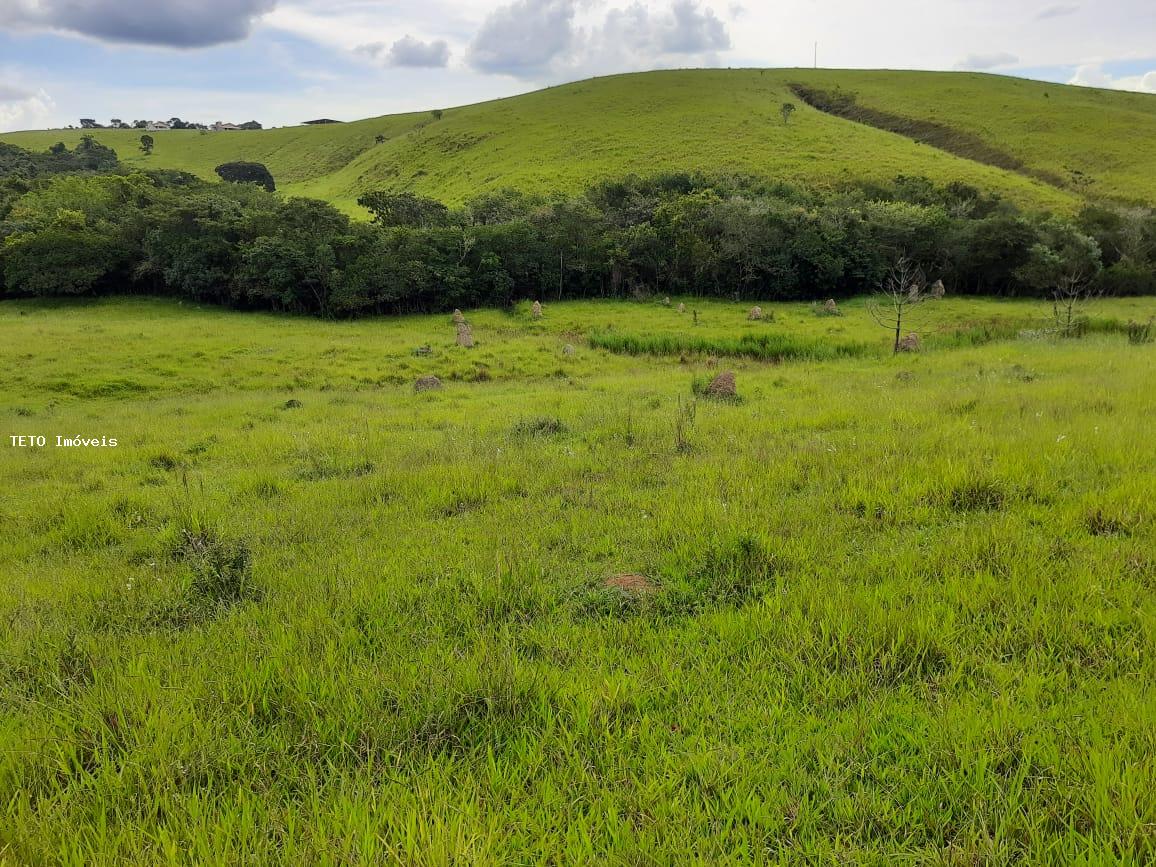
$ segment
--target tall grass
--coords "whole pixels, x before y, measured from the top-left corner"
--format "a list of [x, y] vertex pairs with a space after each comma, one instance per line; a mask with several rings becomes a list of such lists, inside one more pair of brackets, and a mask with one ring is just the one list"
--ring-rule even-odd
[[662, 334], [628, 334], [615, 331], [599, 331], [590, 335], [589, 342], [592, 347], [630, 355], [676, 356], [690, 354], [704, 356], [724, 356], [776, 362], [791, 360], [826, 361], [841, 358], [861, 357], [876, 349], [867, 343], [833, 342], [803, 338], [786, 333], [747, 334], [735, 337]]
[[[154, 300], [118, 299], [66, 307], [0, 302], [0, 343], [19, 363], [0, 368], [0, 416], [8, 434], [117, 435], [117, 449], [0, 448], [0, 864], [592, 864], [769, 863], [1149, 864], [1156, 860], [1156, 693], [1156, 446], [1151, 435], [1156, 349], [1119, 334], [937, 346], [896, 358], [858, 301], [843, 303], [843, 317], [815, 317], [806, 305], [773, 305], [775, 324], [750, 323], [737, 306], [696, 298], [697, 328], [659, 304], [551, 303], [539, 323], [494, 311], [469, 311], [479, 345], [463, 350], [444, 316], [334, 323], [242, 314]], [[613, 328], [641, 336], [684, 328], [713, 341], [780, 331], [806, 343], [865, 343], [879, 350], [811, 365], [734, 358], [742, 402], [693, 401], [689, 379], [709, 373], [705, 358], [592, 351], [579, 336]], [[1046, 315], [1043, 303], [949, 298], [926, 309], [932, 328]], [[1156, 300], [1104, 301], [1096, 316], [1147, 322]], [[444, 389], [415, 394], [411, 381], [432, 373]], [[464, 377], [480, 361], [494, 374], [483, 382]], [[641, 593], [611, 579], [643, 575]], [[129, 376], [141, 389], [105, 388]]]

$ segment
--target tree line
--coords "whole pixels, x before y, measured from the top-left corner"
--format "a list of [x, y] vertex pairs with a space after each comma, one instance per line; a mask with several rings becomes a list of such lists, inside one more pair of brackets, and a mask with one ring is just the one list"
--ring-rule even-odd
[[1109, 294], [1156, 294], [1156, 214], [1149, 208], [1088, 205], [1075, 218], [1023, 213], [1009, 202], [961, 183], [941, 185], [919, 177], [901, 177], [888, 184], [857, 184], [834, 190], [810, 190], [762, 179], [675, 173], [598, 182], [578, 196], [538, 196], [509, 190], [483, 193], [456, 207], [408, 193], [373, 191], [359, 199], [374, 221], [357, 222], [325, 202], [271, 194], [272, 179], [252, 166], [218, 173], [239, 183], [210, 183], [176, 170], [128, 171], [108, 148], [84, 139], [73, 152], [61, 146], [41, 155], [0, 144], [0, 294], [11, 296], [135, 293], [164, 294], [224, 305], [338, 317], [506, 305], [520, 298], [575, 298], [694, 294], [744, 299], [795, 300], [838, 298], [875, 290], [901, 257], [957, 293], [1047, 296], [1059, 285], [1077, 281]]

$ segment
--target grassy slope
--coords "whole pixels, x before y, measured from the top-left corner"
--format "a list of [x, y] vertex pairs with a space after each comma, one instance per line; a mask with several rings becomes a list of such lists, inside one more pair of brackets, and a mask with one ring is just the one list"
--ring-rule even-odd
[[[513, 98], [451, 109], [437, 122], [427, 114], [389, 116], [335, 126], [202, 135], [194, 132], [157, 133], [157, 151], [149, 158], [137, 152], [138, 131], [101, 131], [96, 134], [133, 164], [182, 168], [210, 178], [217, 163], [238, 158], [265, 161], [286, 191], [328, 199], [351, 211], [358, 193], [377, 186], [413, 190], [457, 202], [481, 190], [509, 185], [545, 191], [578, 189], [597, 177], [665, 169], [734, 170], [817, 184], [862, 178], [886, 180], [900, 173], [922, 174], [945, 181], [958, 179], [1000, 191], [1024, 205], [1068, 210], [1077, 206], [1077, 195], [802, 107], [788, 128], [781, 123], [777, 106], [793, 98], [786, 85], [799, 79], [860, 92], [865, 101], [964, 126], [1030, 162], [1065, 174], [1068, 167], [1078, 168], [1094, 178], [1093, 191], [1156, 200], [1155, 157], [1142, 144], [1156, 136], [1156, 98], [1041, 84], [991, 76], [939, 73], [782, 70], [692, 70], [655, 72], [587, 80]], [[58, 140], [74, 143], [78, 130], [3, 134], [2, 139], [41, 149]], [[381, 146], [373, 142], [378, 132], [389, 137]]]
[[[0, 449], [0, 744], [0, 863], [763, 863], [1152, 863], [1156, 765], [1155, 445], [1151, 436], [1156, 352], [1104, 333], [1079, 341], [1013, 340], [892, 358], [859, 301], [838, 318], [818, 318], [804, 305], [765, 305], [775, 322], [748, 323], [742, 307], [688, 298], [702, 325], [661, 306], [612, 302], [547, 305], [543, 322], [490, 310], [470, 314], [479, 346], [456, 348], [448, 316], [328, 323], [134, 299], [0, 304], [0, 341], [14, 362], [0, 370], [0, 413], [6, 434], [118, 435], [117, 450]], [[701, 403], [687, 429], [690, 449], [675, 449], [675, 420], [704, 361], [615, 356], [587, 348], [582, 335], [613, 326], [621, 332], [729, 337], [767, 332], [873, 344], [872, 355], [820, 364], [735, 362], [742, 404]], [[165, 547], [190, 514], [251, 546], [259, 598], [186, 618], [187, 576]], [[1047, 314], [1039, 302], [952, 299], [921, 309], [923, 334]], [[607, 573], [637, 570], [658, 580], [665, 618], [594, 590]], [[1144, 320], [1156, 311], [1150, 298], [1104, 302], [1100, 315]], [[518, 436], [518, 421], [556, 416], [567, 430], [555, 436]], [[414, 395], [408, 383], [426, 371], [447, 379], [444, 392]], [[435, 355], [415, 359], [410, 348], [429, 342]]]
[[852, 74], [823, 70], [799, 72], [797, 80], [826, 88], [838, 86], [856, 93], [860, 103], [912, 118], [931, 120], [976, 135], [1024, 161], [1029, 167], [1045, 170], [1060, 176], [1087, 195], [1156, 202], [1156, 96], [1057, 84], [976, 73], [945, 73], [865, 71]]

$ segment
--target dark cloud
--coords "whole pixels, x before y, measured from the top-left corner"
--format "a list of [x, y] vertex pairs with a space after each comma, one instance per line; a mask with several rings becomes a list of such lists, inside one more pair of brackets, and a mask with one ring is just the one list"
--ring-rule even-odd
[[470, 46], [468, 61], [473, 68], [482, 72], [507, 74], [522, 77], [531, 77], [542, 72], [557, 58], [570, 48], [574, 38], [574, 19], [576, 0], [517, 0], [497, 9], [486, 18]]
[[1019, 59], [1016, 55], [1004, 52], [994, 52], [985, 54], [972, 54], [957, 63], [955, 68], [959, 70], [978, 71], [990, 70], [994, 68], [1010, 66], [1018, 63]]
[[693, 54], [725, 50], [731, 47], [731, 42], [724, 24], [711, 9], [700, 10], [696, 0], [677, 0], [672, 5], [673, 22], [664, 29], [660, 45], [664, 52], [674, 54]]
[[249, 33], [254, 20], [273, 9], [278, 0], [0, 0], [0, 22], [12, 26], [42, 27], [71, 32], [111, 42], [186, 48], [201, 47], [244, 39]]
[[1040, 11], [1036, 16], [1037, 20], [1043, 20], [1065, 16], [1078, 12], [1081, 6], [1074, 4], [1058, 4], [1046, 8]]

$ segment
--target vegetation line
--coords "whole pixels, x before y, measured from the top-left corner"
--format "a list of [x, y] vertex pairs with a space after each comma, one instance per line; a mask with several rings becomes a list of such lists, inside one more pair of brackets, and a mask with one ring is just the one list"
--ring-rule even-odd
[[818, 361], [862, 356], [873, 350], [870, 345], [862, 342], [834, 344], [800, 338], [784, 334], [746, 335], [739, 337], [712, 336], [696, 337], [681, 335], [637, 335], [606, 331], [590, 334], [590, 346], [621, 354], [663, 356], [668, 355], [695, 354], [750, 358], [769, 361], [802, 360]]
[[789, 88], [800, 99], [815, 109], [837, 117], [903, 136], [921, 144], [925, 144], [959, 157], [1019, 174], [1061, 189], [1067, 189], [1069, 185], [1057, 174], [1028, 166], [1022, 160], [998, 148], [974, 134], [932, 121], [911, 118], [858, 104], [854, 94], [840, 90], [830, 91], [793, 82]]

